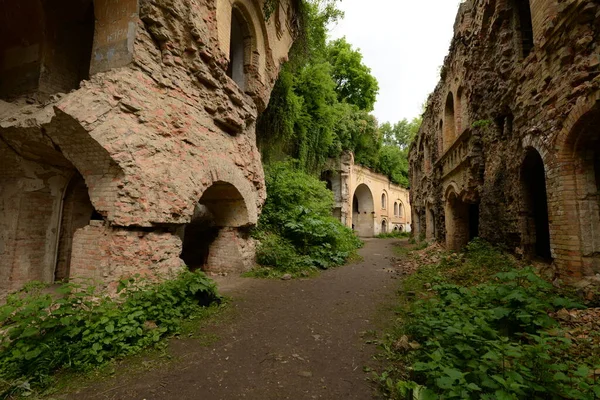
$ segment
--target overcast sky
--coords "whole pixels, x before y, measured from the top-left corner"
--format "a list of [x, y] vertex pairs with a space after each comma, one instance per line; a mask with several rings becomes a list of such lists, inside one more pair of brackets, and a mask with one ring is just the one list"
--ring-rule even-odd
[[439, 69], [448, 51], [453, 32], [453, 25], [458, 8], [459, 0], [341, 0], [337, 6], [345, 12], [345, 18], [332, 27], [330, 34], [332, 39], [344, 36], [356, 48], [360, 48], [364, 57], [363, 62], [371, 68], [379, 83], [380, 90], [374, 113], [380, 123], [388, 121], [393, 123], [404, 118], [411, 119], [420, 114], [422, 105], [439, 80]]

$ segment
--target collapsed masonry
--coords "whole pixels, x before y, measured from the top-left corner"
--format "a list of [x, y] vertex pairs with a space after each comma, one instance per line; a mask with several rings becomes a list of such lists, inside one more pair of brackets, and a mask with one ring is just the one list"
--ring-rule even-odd
[[264, 176], [255, 138], [255, 123], [258, 113], [265, 108], [281, 63], [287, 58], [295, 29], [295, 7], [288, 1], [281, 1], [268, 21], [263, 14], [263, 2], [251, 0], [41, 0], [0, 0], [0, 293], [12, 290], [31, 280], [50, 282], [76, 277], [97, 279], [109, 286], [125, 275], [176, 272], [183, 264], [212, 271], [242, 270], [250, 267], [254, 250], [247, 229], [255, 224], [265, 197]]
[[413, 230], [430, 240], [436, 240], [457, 251], [476, 236], [505, 245], [526, 256], [551, 262], [560, 277], [583, 286], [600, 277], [600, 3], [584, 0], [468, 0], [460, 6], [451, 47], [442, 69], [440, 82], [428, 101], [422, 128], [410, 151], [411, 190], [413, 209]]

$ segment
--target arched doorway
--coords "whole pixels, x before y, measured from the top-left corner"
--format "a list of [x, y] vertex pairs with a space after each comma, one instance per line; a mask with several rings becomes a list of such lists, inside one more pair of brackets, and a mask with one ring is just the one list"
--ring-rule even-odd
[[360, 237], [370, 237], [374, 236], [374, 202], [372, 193], [368, 186], [364, 184], [359, 184], [354, 193], [353, 199], [352, 220], [353, 228]]
[[386, 219], [382, 220], [381, 227], [381, 233], [385, 234], [386, 233], [388, 232], [387, 223]]
[[228, 271], [241, 271], [247, 269], [245, 253], [243, 254], [242, 243], [248, 239], [249, 232], [245, 228], [249, 226], [248, 211], [244, 200], [237, 188], [228, 182], [217, 181], [205, 191], [196, 206], [190, 222], [182, 232], [183, 247], [181, 257], [190, 270], [204, 269], [221, 272]]
[[[560, 210], [560, 214], [553, 215], [553, 223], [562, 226], [568, 226], [572, 236], [567, 241], [562, 237], [555, 238], [557, 260], [564, 256], [569, 257], [565, 263], [567, 267], [566, 272], [571, 275], [582, 275], [586, 276], [600, 274], [600, 132], [598, 128], [600, 121], [600, 104], [596, 103], [593, 107], [577, 121], [565, 141], [559, 157], [560, 162], [559, 177], [560, 186], [570, 188], [560, 192], [560, 196], [554, 196], [554, 202], [551, 206], [552, 210]], [[581, 260], [573, 260], [573, 254], [581, 253]], [[579, 266], [583, 260], [583, 268]]]
[[76, 231], [88, 225], [91, 220], [103, 220], [102, 216], [96, 212], [90, 200], [87, 187], [83, 178], [79, 173], [75, 173], [65, 190], [63, 197], [61, 215], [56, 263], [54, 278], [55, 281], [67, 281], [70, 276], [70, 266], [71, 262], [73, 238]]
[[426, 212], [426, 240], [429, 241], [435, 241], [436, 239], [436, 218], [435, 213], [432, 207], [433, 206], [428, 206]]
[[537, 257], [547, 260], [551, 259], [550, 235], [548, 211], [548, 205], [546, 185], [546, 177], [543, 160], [536, 149], [528, 148], [521, 169], [521, 179], [523, 198], [523, 204], [524, 226], [522, 240], [525, 251], [530, 257]]
[[446, 237], [446, 246], [448, 250], [459, 251], [467, 245], [468, 243], [479, 235], [479, 203], [468, 203], [461, 200], [453, 190], [446, 195], [445, 217]]

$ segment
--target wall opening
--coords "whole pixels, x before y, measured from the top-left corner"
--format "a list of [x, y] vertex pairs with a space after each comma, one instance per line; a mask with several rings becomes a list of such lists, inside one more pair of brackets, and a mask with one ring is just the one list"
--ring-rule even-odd
[[394, 204], [394, 216], [398, 216], [398, 204], [396, 201]]
[[[561, 183], [566, 186], [573, 189], [562, 192], [560, 207], [565, 215], [569, 215], [568, 223], [580, 229], [571, 234], [577, 234], [580, 243], [572, 242], [557, 251], [557, 258], [561, 257], [558, 253], [568, 250], [571, 256], [577, 251], [581, 254], [584, 266], [583, 272], [585, 276], [600, 274], [600, 134], [598, 127], [600, 120], [600, 104], [596, 104], [593, 108], [580, 118], [573, 128], [564, 145], [564, 149], [560, 157], [563, 161], [559, 172]], [[577, 272], [577, 267], [573, 267], [571, 272]], [[557, 245], [562, 243], [557, 239]], [[576, 215], [576, 219], [571, 218]], [[553, 204], [552, 209], [556, 208]]]
[[455, 109], [453, 93], [449, 91], [446, 101], [444, 114], [443, 131], [443, 136], [444, 150], [447, 150], [452, 144], [455, 138], [456, 134]]
[[398, 205], [398, 216], [402, 218], [403, 216], [404, 218], [404, 207], [402, 202], [399, 202]]
[[479, 214], [479, 208], [477, 204], [470, 204], [463, 201], [453, 192], [448, 195], [446, 203], [445, 217], [446, 227], [446, 245], [449, 251], [459, 251], [467, 245], [469, 241], [478, 236]]
[[353, 197], [352, 224], [353, 228], [360, 237], [370, 237], [374, 236], [374, 213], [375, 213], [373, 197], [371, 190], [364, 184], [360, 184], [356, 189]]
[[227, 75], [239, 86], [242, 91], [245, 90], [246, 70], [245, 68], [246, 60], [250, 55], [251, 45], [250, 47], [251, 38], [249, 29], [243, 15], [235, 6], [232, 10], [231, 20], [230, 41], [229, 64], [228, 63]]
[[550, 237], [545, 169], [543, 161], [539, 153], [534, 149], [530, 148], [527, 152], [525, 159], [522, 166], [522, 179], [524, 203], [525, 206], [524, 213], [526, 217], [526, 225], [523, 239], [525, 251], [531, 256], [540, 258], [547, 260], [551, 260]]
[[195, 207], [190, 223], [186, 225], [182, 233], [183, 247], [181, 257], [190, 270], [213, 268], [218, 269], [236, 269], [241, 259], [235, 238], [238, 232], [242, 232], [249, 223], [248, 212], [243, 197], [237, 189], [229, 183], [218, 181], [206, 190]]
[[381, 208], [383, 209], [387, 209], [387, 198], [386, 193], [383, 193], [381, 197]]
[[93, 0], [69, 0], [57, 2], [51, 2], [36, 0], [24, 0], [16, 2], [8, 0], [0, 0], [0, 7], [3, 11], [0, 16], [0, 98], [8, 100], [21, 96], [39, 93], [43, 98], [58, 92], [66, 92], [78, 88], [81, 81], [88, 78], [92, 52], [95, 22]]
[[528, 57], [534, 46], [534, 39], [532, 18], [530, 4], [529, 0], [515, 0], [516, 4], [517, 18], [520, 45], [522, 57]]
[[384, 234], [388, 232], [387, 227], [387, 221], [384, 219], [381, 224], [381, 233], [385, 233]]
[[63, 195], [57, 257], [54, 276], [54, 281], [67, 281], [70, 276], [70, 266], [71, 262], [73, 238], [76, 231], [88, 225], [91, 220], [103, 220], [102, 216], [95, 210], [89, 198], [88, 189], [82, 176], [77, 172], [71, 179], [65, 190]]

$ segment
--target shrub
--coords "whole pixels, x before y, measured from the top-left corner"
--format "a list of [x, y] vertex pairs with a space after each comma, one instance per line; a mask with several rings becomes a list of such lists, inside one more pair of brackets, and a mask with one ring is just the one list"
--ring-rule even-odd
[[183, 319], [188, 318], [203, 307], [218, 300], [214, 284], [202, 272], [182, 272], [176, 279], [158, 283], [151, 283], [139, 278], [121, 282], [119, 298], [115, 299], [100, 295], [93, 286], [84, 287], [70, 283], [62, 285], [58, 290], [58, 295], [47, 293], [41, 285], [30, 285], [22, 291], [9, 296], [5, 305], [0, 308], [0, 329], [4, 332], [0, 344], [0, 393], [7, 394], [30, 385], [43, 386], [49, 382], [51, 373], [61, 369], [85, 370], [104, 363], [113, 358], [133, 354], [157, 342], [167, 334], [177, 332]]
[[274, 268], [283, 272], [295, 271], [299, 269], [316, 267], [322, 269], [343, 264], [362, 243], [351, 230], [332, 217], [333, 195], [321, 181], [303, 172], [296, 170], [291, 163], [276, 163], [266, 170], [267, 198], [255, 235], [260, 241], [257, 260], [260, 265]]
[[382, 233], [381, 233], [375, 237], [383, 239], [390, 238], [408, 238], [412, 236], [409, 232], [393, 231], [392, 232]]

